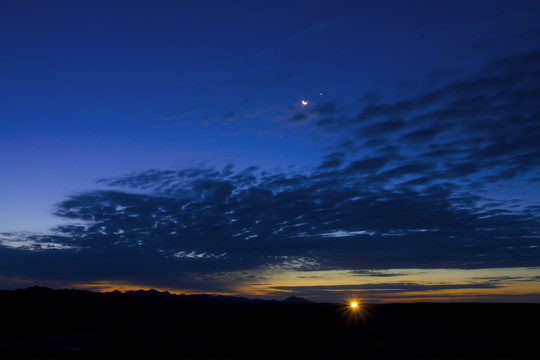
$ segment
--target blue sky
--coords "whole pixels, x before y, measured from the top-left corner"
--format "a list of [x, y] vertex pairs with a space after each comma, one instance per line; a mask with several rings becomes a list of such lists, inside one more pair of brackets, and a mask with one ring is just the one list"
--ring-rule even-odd
[[292, 292], [319, 300], [338, 300], [343, 292], [356, 292], [372, 301], [430, 299], [539, 301], [540, 129], [539, 125], [540, 3], [536, 1], [87, 1], [4, 1], [0, 6], [0, 126], [0, 264], [0, 286], [9, 289], [33, 284], [100, 289], [156, 288], [184, 292], [210, 292], [276, 297]]

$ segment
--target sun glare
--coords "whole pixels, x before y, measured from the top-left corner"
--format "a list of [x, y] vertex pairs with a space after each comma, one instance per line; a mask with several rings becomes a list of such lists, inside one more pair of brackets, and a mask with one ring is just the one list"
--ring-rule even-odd
[[345, 319], [347, 326], [355, 326], [360, 324], [364, 322], [369, 315], [369, 306], [364, 306], [361, 298], [356, 295], [350, 295], [346, 296], [343, 302], [338, 311], [341, 313], [341, 317]]

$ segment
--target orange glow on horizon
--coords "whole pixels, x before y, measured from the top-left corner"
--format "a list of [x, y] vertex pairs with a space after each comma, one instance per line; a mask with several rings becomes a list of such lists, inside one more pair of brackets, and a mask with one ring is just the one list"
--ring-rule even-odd
[[[280, 300], [294, 294], [318, 302], [341, 303], [344, 310], [359, 314], [369, 310], [369, 304], [374, 303], [411, 302], [468, 302], [472, 301], [533, 302], [540, 298], [540, 281], [535, 280], [540, 268], [464, 269], [391, 269], [374, 272], [359, 273], [343, 270], [312, 271], [306, 272], [293, 269], [283, 269], [271, 267], [254, 274], [250, 282], [233, 282], [238, 277], [247, 275], [236, 272], [226, 272], [215, 274], [215, 278], [230, 282], [230, 291], [212, 291], [204, 288], [200, 289], [162, 286], [154, 284], [117, 280], [99, 280], [77, 283], [59, 284], [55, 287], [69, 287], [101, 292], [109, 292], [117, 289], [122, 292], [155, 289], [159, 291], [168, 291], [174, 294], [199, 294], [204, 293], [218, 295], [242, 296], [248, 298], [275, 299]], [[25, 283], [36, 282], [32, 279], [25, 279]], [[352, 306], [352, 302], [357, 303], [356, 307]], [[489, 279], [501, 279], [496, 282]]]
[[[153, 289], [162, 292], [167, 291], [172, 294], [179, 295], [181, 294], [188, 295], [202, 294], [203, 292], [190, 289], [185, 289], [157, 287], [126, 282], [95, 281], [91, 283], [84, 283], [72, 284], [71, 287], [74, 288], [100, 292], [100, 293], [111, 292], [117, 290], [123, 293], [130, 291], [144, 290], [147, 291]], [[204, 292], [205, 294], [220, 295], [234, 295], [230, 293], [212, 292]]]
[[[284, 297], [293, 292], [302, 296], [308, 295], [311, 300], [323, 302], [342, 303], [345, 308], [352, 312], [352, 301], [360, 305], [355, 310], [366, 310], [363, 304], [374, 303], [419, 302], [510, 301], [521, 301], [530, 302], [540, 298], [540, 281], [535, 280], [540, 268], [524, 268], [452, 269], [390, 269], [373, 272], [359, 273], [343, 270], [312, 271], [306, 272], [289, 269], [268, 268], [259, 275], [262, 281], [255, 281], [241, 285], [236, 291], [244, 296], [257, 295], [268, 299]], [[487, 279], [499, 279], [495, 284], [497, 286], [486, 286]], [[356, 283], [359, 288], [353, 288]], [[350, 295], [343, 296], [344, 292]], [[367, 284], [369, 288], [363, 288]], [[459, 285], [465, 285], [462, 289]]]

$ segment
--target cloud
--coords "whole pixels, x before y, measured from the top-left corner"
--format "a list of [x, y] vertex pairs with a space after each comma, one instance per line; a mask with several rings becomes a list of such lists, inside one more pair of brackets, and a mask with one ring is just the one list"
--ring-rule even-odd
[[[379, 171], [375, 180], [388, 183], [397, 176], [419, 174], [417, 185], [449, 180], [477, 180], [485, 185], [515, 179], [538, 178], [540, 163], [540, 149], [537, 145], [540, 134], [539, 112], [537, 103], [540, 93], [540, 51], [490, 60], [475, 73], [417, 95], [391, 102], [368, 103], [354, 116], [350, 116], [345, 119], [328, 117], [313, 124], [324, 132], [342, 136], [340, 151], [348, 152], [349, 168], [362, 168]], [[376, 162], [375, 158], [382, 162], [370, 169], [369, 161]], [[328, 159], [324, 159], [321, 168], [333, 164]]]
[[[273, 286], [268, 291], [274, 291], [273, 294], [277, 295], [283, 292], [292, 293], [307, 297], [329, 301], [337, 300], [328, 295], [337, 293], [344, 294], [355, 294], [350, 296], [362, 299], [363, 302], [382, 301], [390, 299], [394, 301], [397, 299], [412, 299], [416, 300], [424, 298], [440, 298], [447, 301], [453, 297], [465, 298], [469, 298], [473, 299], [482, 297], [482, 291], [500, 288], [504, 286], [498, 284], [489, 282], [482, 283], [442, 284], [421, 284], [409, 282], [390, 282], [386, 283], [365, 283], [359, 284], [325, 285]], [[454, 292], [449, 294], [448, 290]], [[340, 301], [344, 301], [343, 297]]]
[[[540, 175], [540, 132], [538, 102], [540, 94], [540, 52], [491, 61], [475, 75], [413, 97], [394, 102], [366, 104], [356, 116], [345, 117], [336, 101], [308, 107], [288, 107], [281, 112], [282, 124], [298, 123], [341, 135], [335, 146], [324, 151], [319, 167], [302, 171], [279, 170], [263, 171], [255, 167], [239, 170], [230, 165], [221, 170], [201, 167], [178, 170], [149, 170], [98, 181], [110, 189], [75, 194], [56, 205], [55, 215], [67, 222], [51, 230], [49, 234], [0, 234], [0, 261], [3, 276], [68, 278], [79, 281], [99, 278], [114, 279], [211, 289], [233, 289], [235, 282], [220, 280], [218, 275], [225, 272], [254, 270], [276, 265], [308, 270], [344, 269], [358, 271], [400, 268], [475, 268], [540, 266], [540, 208], [510, 194], [495, 201], [488, 191], [493, 184], [519, 179], [537, 179]], [[223, 118], [234, 118], [238, 113], [230, 112]]]
[[283, 124], [287, 126], [294, 126], [299, 125], [310, 126], [315, 123], [314, 128], [318, 130], [320, 134], [326, 134], [334, 132], [334, 130], [342, 127], [341, 122], [346, 121], [346, 120], [335, 101], [330, 101], [315, 104], [310, 101], [307, 106], [298, 103], [294, 106], [283, 107], [281, 110], [281, 114], [277, 119], [281, 119]]
[[160, 117], [159, 120], [165, 121], [169, 121], [181, 118], [187, 115], [192, 114], [198, 111], [200, 109], [193, 107], [192, 108], [188, 108], [180, 112], [170, 114], [166, 115]]
[[405, 274], [397, 273], [385, 272], [369, 270], [355, 270], [351, 271], [351, 273], [357, 276], [361, 276], [363, 277], [367, 276], [378, 277], [395, 277], [402, 276]]
[[[501, 212], [494, 208], [477, 206], [478, 196], [468, 193], [458, 197], [452, 185], [432, 185], [420, 191], [408, 187], [391, 190], [378, 187], [345, 169], [319, 172], [312, 175], [278, 172], [260, 172], [253, 168], [237, 171], [230, 166], [220, 171], [209, 169], [189, 169], [177, 171], [154, 170], [102, 181], [131, 191], [95, 191], [75, 195], [57, 205], [55, 215], [73, 222], [53, 229], [53, 235], [37, 235], [26, 237], [36, 243], [54, 243], [65, 250], [35, 249], [40, 251], [4, 249], [2, 258], [9, 256], [11, 260], [2, 262], [4, 269], [23, 263], [36, 271], [45, 258], [57, 265], [47, 270], [52, 276], [75, 266], [78, 270], [70, 273], [89, 276], [112, 274], [136, 279], [173, 274], [193, 273], [210, 274], [215, 272], [257, 269], [265, 266], [282, 264], [295, 258], [302, 259], [308, 269], [349, 269], [428, 268], [439, 267], [458, 268], [539, 266], [539, 239], [529, 235], [540, 234], [540, 227], [535, 219], [538, 214], [538, 208], [529, 208], [525, 211]], [[400, 174], [423, 170], [411, 164], [391, 170]], [[36, 260], [19, 262], [23, 258]]]
[[320, 165], [319, 165], [318, 169], [323, 169], [321, 170], [327, 169], [336, 168], [340, 166], [343, 162], [345, 157], [345, 153], [343, 152], [333, 152], [333, 153], [326, 155], [325, 158], [324, 162]]
[[380, 169], [391, 160], [389, 157], [381, 156], [376, 157], [372, 157], [359, 160], [355, 160], [350, 163], [347, 170], [352, 171], [374, 172]]
[[354, 284], [332, 285], [304, 286], [277, 286], [272, 288], [278, 290], [301, 291], [314, 291], [349, 290], [374, 290], [390, 292], [430, 291], [435, 290], [462, 289], [488, 289], [497, 288], [497, 285], [490, 283], [460, 284], [433, 284], [427, 285], [412, 283], [397, 282], [395, 283], [382, 283]]
[[222, 121], [227, 122], [236, 121], [240, 116], [240, 114], [238, 112], [234, 111], [229, 111], [223, 116]]
[[306, 112], [300, 112], [295, 114], [288, 119], [288, 122], [293, 123], [302, 122], [306, 122], [309, 118], [309, 114]]
[[386, 133], [391, 133], [403, 129], [407, 123], [403, 119], [395, 118], [396, 119], [391, 119], [367, 125], [359, 129], [358, 128], [358, 133], [362, 135], [374, 136], [382, 135]]
[[333, 114], [337, 111], [338, 107], [335, 101], [328, 101], [328, 102], [318, 105], [314, 108], [314, 112], [315, 112], [322, 116], [327, 115]]

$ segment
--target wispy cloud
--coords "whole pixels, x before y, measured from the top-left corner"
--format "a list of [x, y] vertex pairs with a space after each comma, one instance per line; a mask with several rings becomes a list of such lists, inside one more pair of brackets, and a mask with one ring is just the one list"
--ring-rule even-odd
[[200, 109], [197, 108], [188, 108], [182, 111], [161, 116], [159, 120], [165, 121], [169, 121], [179, 119], [187, 115], [195, 113]]

